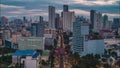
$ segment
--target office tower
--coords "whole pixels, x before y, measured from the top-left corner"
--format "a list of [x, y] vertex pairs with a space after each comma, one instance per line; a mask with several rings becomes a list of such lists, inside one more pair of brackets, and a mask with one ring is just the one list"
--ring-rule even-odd
[[63, 5], [63, 10], [64, 12], [68, 12], [68, 5]]
[[101, 55], [104, 54], [104, 40], [100, 37], [95, 37], [94, 35], [90, 35], [89, 32], [89, 27], [88, 23], [84, 23], [84, 21], [82, 21], [78, 16], [77, 20], [73, 23], [73, 41], [72, 39], [73, 43], [72, 49], [73, 53], [77, 52], [81, 55], [79, 56], [84, 56], [88, 54], [94, 54], [92, 55], [99, 54]]
[[105, 15], [103, 17], [103, 28], [106, 29], [108, 21], [108, 17], [109, 16]]
[[94, 32], [98, 32], [102, 29], [103, 25], [102, 13], [98, 12], [94, 10], [91, 10], [90, 13], [90, 17], [91, 21], [90, 30], [93, 30]]
[[63, 10], [62, 14], [63, 13], [62, 21], [63, 25], [63, 29], [64, 31], [68, 31], [73, 32], [73, 23], [75, 20], [75, 16], [74, 12], [64, 12]]
[[60, 18], [59, 14], [56, 13], [55, 16], [55, 28], [58, 29], [60, 24]]
[[81, 21], [79, 17], [78, 17], [76, 21], [76, 22], [73, 23], [73, 44], [72, 49], [74, 53], [77, 52], [80, 54], [84, 51], [84, 41], [87, 41], [88, 40], [89, 30], [89, 25], [87, 23], [83, 23], [83, 21]]
[[49, 12], [48, 10], [49, 14], [49, 28], [55, 28], [55, 7], [51, 6], [49, 6]]
[[26, 17], [23, 17], [23, 22], [26, 23], [27, 23], [27, 21]]
[[90, 13], [90, 19], [91, 23], [90, 25], [90, 29], [91, 31], [94, 27], [93, 28], [94, 24], [94, 21], [96, 10], [91, 10]]
[[103, 21], [102, 17], [102, 13], [98, 12], [96, 12], [94, 20], [95, 20], [94, 25], [94, 30], [93, 28], [94, 32], [100, 32], [98, 31], [102, 30], [103, 24], [102, 20]]
[[31, 26], [31, 32], [32, 36], [36, 37], [37, 35], [37, 27], [38, 23], [32, 23]]
[[43, 17], [40, 16], [39, 19], [39, 23], [37, 22], [38, 23], [33, 23], [31, 24], [31, 28], [32, 36], [37, 37], [43, 37], [44, 35], [44, 29], [45, 27], [44, 26]]
[[78, 21], [74, 23], [73, 26], [73, 52], [75, 53], [76, 52], [81, 53], [79, 52], [83, 52], [83, 37], [81, 35], [81, 30], [80, 32], [81, 28], [81, 23], [83, 22]]
[[63, 13], [64, 12], [68, 12], [69, 10], [68, 5], [63, 5], [63, 11], [62, 13], [61, 11], [61, 17], [63, 17]]
[[114, 18], [113, 20], [112, 29], [118, 29], [120, 26], [120, 18]]
[[38, 28], [38, 32], [37, 30], [38, 36], [36, 37], [44, 37], [44, 30], [45, 28], [43, 18], [41, 15], [39, 18]]
[[39, 16], [39, 22], [42, 23], [43, 23], [43, 17], [41, 16]]

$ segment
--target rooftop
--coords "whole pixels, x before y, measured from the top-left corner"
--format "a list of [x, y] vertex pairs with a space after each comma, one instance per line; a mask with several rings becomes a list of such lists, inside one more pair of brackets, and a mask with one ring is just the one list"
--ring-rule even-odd
[[16, 52], [11, 55], [18, 56], [31, 56], [37, 51], [33, 50], [17, 50]]
[[13, 52], [13, 56], [32, 56], [32, 58], [37, 58], [40, 54], [40, 52], [36, 52], [36, 50], [17, 50], [14, 54]]

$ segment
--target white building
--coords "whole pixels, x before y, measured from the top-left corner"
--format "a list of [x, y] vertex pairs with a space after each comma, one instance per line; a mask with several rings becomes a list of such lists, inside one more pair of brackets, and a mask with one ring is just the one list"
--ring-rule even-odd
[[63, 24], [63, 30], [66, 31], [72, 31], [73, 33], [73, 23], [75, 20], [75, 16], [74, 12], [67, 11], [69, 12], [62, 12], [63, 14], [63, 19], [62, 17], [63, 22], [62, 20]]
[[44, 43], [45, 39], [44, 37], [20, 37], [18, 43], [18, 49], [26, 50], [27, 49], [37, 49], [44, 50], [44, 45], [45, 41]]
[[94, 19], [94, 26], [93, 31], [98, 32], [103, 28], [103, 23], [102, 14], [99, 12], [97, 12], [93, 15], [95, 16]]
[[40, 68], [40, 53], [34, 50], [17, 50], [16, 52], [12, 54], [12, 64], [14, 65], [18, 63], [19, 64], [21, 64], [21, 67], [24, 68]]
[[91, 54], [95, 55], [96, 54], [103, 55], [104, 53], [104, 40], [100, 39], [101, 40], [89, 40], [84, 42], [84, 49], [85, 49], [83, 53], [82, 54], [82, 55]]

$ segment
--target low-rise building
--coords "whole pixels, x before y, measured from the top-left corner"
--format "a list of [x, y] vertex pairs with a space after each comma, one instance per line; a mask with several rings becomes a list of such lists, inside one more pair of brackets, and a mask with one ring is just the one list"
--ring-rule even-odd
[[103, 55], [104, 53], [104, 40], [100, 39], [98, 40], [93, 39], [95, 40], [89, 40], [86, 42], [84, 42], [84, 50], [83, 55], [91, 54], [95, 55], [96, 54]]
[[40, 68], [40, 53], [35, 50], [17, 50], [16, 52], [12, 54], [12, 64], [17, 64], [21, 65], [22, 68]]
[[22, 50], [31, 49], [35, 49], [44, 50], [44, 44], [45, 38], [43, 37], [20, 37], [18, 43], [18, 49]]

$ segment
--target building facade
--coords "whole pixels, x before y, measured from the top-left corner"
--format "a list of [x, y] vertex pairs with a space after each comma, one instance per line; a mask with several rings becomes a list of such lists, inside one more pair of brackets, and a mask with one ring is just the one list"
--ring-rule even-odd
[[48, 8], [49, 12], [48, 10], [49, 14], [48, 13], [49, 16], [49, 28], [55, 28], [55, 7], [53, 6], [49, 6]]
[[87, 40], [89, 32], [89, 28], [88, 24], [84, 23], [81, 21], [80, 21], [79, 17], [76, 22], [73, 23], [73, 44], [72, 48], [73, 52], [78, 52], [80, 55], [84, 50], [84, 41], [87, 41], [88, 39]]
[[31, 33], [33, 37], [44, 37], [44, 33], [45, 25], [44, 27], [43, 17], [40, 16], [39, 18], [39, 22], [33, 23], [31, 25]]
[[102, 13], [98, 12], [95, 10], [91, 10], [90, 13], [90, 18], [91, 22], [90, 29], [91, 30], [95, 32], [99, 32], [103, 27], [103, 22]]
[[12, 63], [13, 65], [18, 63], [20, 65], [21, 63], [21, 68], [40, 68], [41, 67], [40, 62], [40, 53], [34, 50], [17, 50], [16, 52], [12, 54]]
[[22, 50], [31, 49], [35, 49], [44, 50], [44, 45], [45, 41], [44, 43], [45, 39], [44, 37], [20, 37], [18, 43], [18, 49]]
[[63, 24], [63, 30], [65, 31], [69, 31], [73, 32], [73, 23], [75, 20], [75, 16], [74, 12], [63, 12], [65, 11], [62, 12], [63, 14], [62, 20]]

